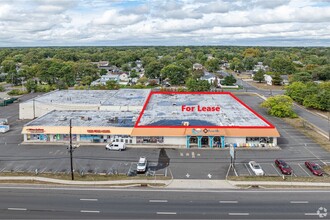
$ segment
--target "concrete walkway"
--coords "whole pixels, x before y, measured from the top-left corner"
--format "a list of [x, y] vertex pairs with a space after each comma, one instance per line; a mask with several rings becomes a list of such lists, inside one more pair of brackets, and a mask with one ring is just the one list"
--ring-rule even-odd
[[237, 186], [278, 186], [285, 186], [292, 187], [290, 186], [303, 187], [330, 187], [330, 183], [322, 182], [291, 182], [289, 181], [285, 182], [281, 182], [263, 181], [228, 181], [228, 183]]
[[291, 186], [300, 187], [330, 187], [330, 183], [316, 182], [283, 182], [261, 181], [238, 181], [216, 180], [183, 179], [161, 180], [148, 180], [144, 179], [138, 180], [134, 179], [130, 180], [121, 180], [99, 181], [76, 181], [55, 179], [42, 177], [32, 176], [0, 176], [0, 183], [5, 180], [7, 184], [9, 180], [10, 181], [35, 181], [54, 184], [73, 185], [96, 186], [122, 187], [141, 186], [148, 186], [165, 188], [172, 189], [239, 189], [240, 187], [257, 186], [271, 186], [275, 188], [277, 186], [284, 187], [282, 186], [293, 187]]

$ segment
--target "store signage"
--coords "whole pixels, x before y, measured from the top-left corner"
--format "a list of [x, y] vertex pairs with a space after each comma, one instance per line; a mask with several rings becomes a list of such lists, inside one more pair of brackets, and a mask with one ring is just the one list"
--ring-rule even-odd
[[182, 105], [181, 108], [182, 112], [219, 112], [220, 110], [220, 106], [199, 106], [201, 105], [194, 106], [190, 106]]
[[194, 127], [192, 130], [193, 135], [194, 134], [204, 133], [206, 134], [208, 133], [219, 132], [219, 129], [211, 129], [203, 128], [205, 129], [197, 128], [195, 129]]
[[36, 128], [37, 129], [30, 128], [26, 130], [31, 133], [43, 133], [46, 131], [44, 129]]
[[87, 130], [88, 133], [110, 133], [110, 130]]

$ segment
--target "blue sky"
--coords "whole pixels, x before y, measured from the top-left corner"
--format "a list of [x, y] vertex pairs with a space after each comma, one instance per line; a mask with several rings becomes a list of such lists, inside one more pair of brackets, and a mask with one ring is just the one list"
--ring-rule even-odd
[[239, 1], [231, 0], [142, 0], [138, 1], [104, 0], [0, 0], [0, 47], [31, 46], [87, 46], [91, 45], [100, 46], [135, 45], [237, 45], [268, 46], [330, 46], [330, 0], [243, 0]]

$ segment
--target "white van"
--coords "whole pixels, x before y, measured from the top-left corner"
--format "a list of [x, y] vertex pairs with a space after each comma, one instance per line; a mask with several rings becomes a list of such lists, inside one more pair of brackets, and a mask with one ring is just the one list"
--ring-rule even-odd
[[126, 149], [126, 147], [125, 143], [121, 142], [113, 142], [111, 143], [106, 145], [105, 149], [108, 150], [116, 150], [121, 151]]

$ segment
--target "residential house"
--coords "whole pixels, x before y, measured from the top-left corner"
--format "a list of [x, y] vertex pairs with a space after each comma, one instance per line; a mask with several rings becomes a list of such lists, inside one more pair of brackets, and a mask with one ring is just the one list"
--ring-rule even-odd
[[211, 84], [213, 84], [214, 80], [215, 82], [216, 77], [215, 75], [209, 72], [205, 71], [204, 74], [205, 75], [200, 78], [202, 80], [206, 80]]
[[[273, 79], [271, 75], [265, 74], [264, 75], [264, 79], [266, 83], [266, 84], [271, 85], [273, 85], [272, 81]], [[282, 81], [282, 85], [288, 85], [289, 83], [288, 79], [288, 75], [281, 75]]]
[[125, 72], [122, 72], [118, 74], [119, 76], [119, 80], [122, 81], [128, 82], [129, 80], [129, 74]]
[[259, 70], [267, 71], [269, 67], [267, 65], [265, 66], [264, 67], [263, 62], [258, 62], [258, 64], [254, 66], [254, 67], [253, 71], [256, 72]]
[[194, 63], [196, 64], [193, 64], [193, 70], [203, 70], [203, 65], [198, 63]]
[[98, 69], [100, 67], [109, 67], [109, 62], [107, 61], [99, 61], [97, 62], [90, 62], [93, 64], [97, 65]]
[[107, 75], [102, 75], [100, 79], [96, 80], [91, 83], [91, 86], [100, 85], [106, 85], [107, 82], [111, 80], [116, 81], [114, 82], [119, 82], [119, 75], [109, 74], [105, 74]]

